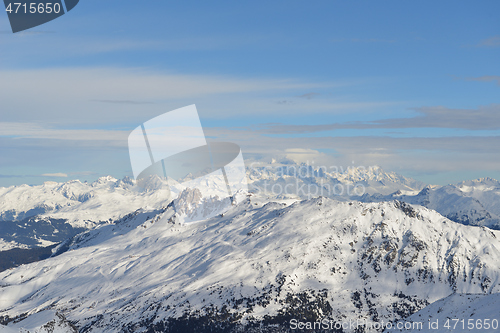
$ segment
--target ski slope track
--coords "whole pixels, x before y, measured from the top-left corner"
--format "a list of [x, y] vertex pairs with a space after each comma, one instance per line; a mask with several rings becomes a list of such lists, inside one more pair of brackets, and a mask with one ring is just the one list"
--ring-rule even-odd
[[[483, 227], [467, 226], [453, 222], [432, 210], [398, 201], [376, 203], [342, 202], [322, 197], [293, 203], [274, 202], [264, 203], [254, 196], [242, 197], [224, 213], [195, 223], [184, 223], [186, 216], [174, 212], [172, 204], [159, 210], [140, 209], [112, 224], [99, 226], [76, 237], [67, 246], [67, 251], [57, 256], [0, 273], [0, 323], [11, 329], [35, 316], [46, 316], [48, 322], [56, 314], [82, 332], [290, 332], [289, 322], [293, 319], [314, 321], [326, 318], [339, 322], [362, 319], [369, 323], [401, 320], [415, 314], [430, 304], [452, 294], [469, 294], [488, 295], [500, 292], [500, 232]], [[217, 205], [212, 201], [194, 203], [204, 211], [210, 211], [210, 205]]]

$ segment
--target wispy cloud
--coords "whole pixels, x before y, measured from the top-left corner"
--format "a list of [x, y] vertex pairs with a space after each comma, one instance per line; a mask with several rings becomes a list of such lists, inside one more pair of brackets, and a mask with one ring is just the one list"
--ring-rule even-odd
[[114, 104], [128, 104], [133, 105], [150, 104], [154, 104], [151, 102], [141, 101], [123, 100], [91, 100], [95, 102]]
[[282, 105], [288, 105], [296, 103], [292, 100], [280, 100], [275, 103]]
[[[330, 163], [327, 165], [350, 166], [353, 160], [357, 165], [379, 165], [389, 170], [397, 171], [406, 175], [429, 174], [436, 174], [442, 172], [456, 172], [486, 170], [497, 173], [500, 162], [500, 136], [409, 137], [397, 137], [362, 135], [349, 137], [343, 136], [298, 137], [290, 136], [269, 136], [250, 129], [218, 129], [212, 128], [208, 130], [210, 136], [237, 143], [242, 147], [245, 157], [258, 159], [266, 157], [269, 161], [272, 157], [283, 156], [293, 157], [296, 159], [313, 161], [317, 163]], [[315, 155], [314, 150], [319, 151], [327, 150], [334, 153]]]
[[298, 96], [300, 98], [311, 99], [316, 97], [320, 95], [319, 93], [311, 92], [310, 93], [306, 93]]
[[[9, 79], [0, 81], [0, 99], [2, 103], [0, 114], [1, 121], [14, 122], [30, 121], [40, 123], [81, 124], [111, 124], [115, 126], [141, 123], [148, 119], [170, 110], [195, 103], [204, 107], [199, 109], [201, 117], [220, 118], [234, 118], [243, 115], [250, 116], [287, 115], [316, 114], [338, 112], [359, 109], [379, 108], [395, 103], [391, 101], [368, 101], [360, 102], [340, 96], [333, 98], [316, 98], [315, 94], [364, 83], [351, 81], [313, 82], [291, 78], [245, 78], [216, 75], [193, 75], [153, 71], [148, 69], [98, 68], [55, 68], [32, 70], [0, 70], [0, 77]], [[297, 102], [282, 105], [275, 102], [284, 100]]]
[[43, 177], [52, 177], [63, 178], [67, 178], [68, 176], [67, 174], [63, 173], [47, 173], [40, 175]]
[[466, 79], [464, 80], [471, 81], [490, 82], [496, 82], [499, 86], [500, 84], [500, 76], [490, 75], [487, 76], [473, 77], [464, 78]]
[[483, 106], [476, 109], [453, 109], [445, 107], [423, 107], [414, 109], [417, 113], [416, 117], [386, 119], [367, 122], [358, 122], [336, 123], [316, 125], [290, 125], [280, 124], [262, 125], [257, 131], [267, 134], [292, 134], [322, 132], [343, 129], [356, 129], [360, 130], [371, 129], [397, 129], [420, 128], [444, 128], [474, 130], [496, 130], [500, 129], [500, 104], [493, 104], [495, 105]]
[[[251, 45], [260, 46], [262, 42], [269, 43], [275, 39], [268, 34], [256, 35], [246, 34], [245, 36], [237, 35], [215, 36], [211, 35], [201, 36], [189, 36], [168, 38], [164, 36], [144, 35], [139, 38], [130, 36], [111, 38], [102, 34], [95, 36], [79, 36], [77, 42], [73, 37], [62, 32], [50, 31], [26, 31], [14, 34], [8, 30], [2, 30], [0, 34], [10, 35], [6, 41], [15, 52], [7, 49], [6, 54], [19, 57], [19, 50], [28, 50], [24, 39], [31, 38], [28, 49], [37, 49], [39, 57], [54, 56], [53, 50], [57, 49], [59, 53], [72, 57], [76, 56], [99, 55], [128, 51], [154, 52], [163, 51], [177, 52], [188, 51], [207, 51], [228, 50]], [[42, 34], [47, 35], [43, 40], [38, 38]]]
[[[221, 76], [177, 74], [173, 73], [161, 73], [139, 68], [135, 69], [125, 69], [109, 68], [53, 68], [49, 69], [12, 71], [8, 70], [0, 71], [1, 77], [10, 77], [0, 86], [10, 92], [21, 87], [34, 93], [36, 89], [41, 91], [37, 96], [57, 88], [60, 97], [61, 92], [72, 97], [86, 95], [97, 96], [101, 98], [91, 98], [87, 100], [104, 100], [111, 101], [116, 100], [120, 101], [127, 100], [151, 100], [173, 98], [191, 97], [214, 94], [295, 89], [314, 87], [320, 86], [322, 84], [303, 82], [291, 78], [271, 79], [242, 79], [234, 77]], [[54, 94], [50, 93], [48, 98], [52, 98]], [[129, 98], [120, 98], [128, 95]], [[130, 98], [138, 96], [143, 98]]]
[[97, 172], [87, 171], [83, 171], [81, 172], [70, 172], [69, 175], [74, 176], [94, 176], [99, 174]]
[[342, 42], [361, 43], [394, 43], [397, 41], [393, 39], [368, 38], [341, 38], [339, 39], [332, 39], [329, 41], [334, 42]]
[[[366, 122], [355, 122], [315, 125], [293, 125], [272, 123], [242, 128], [210, 128], [205, 131], [213, 138], [239, 143], [246, 156], [256, 159], [269, 158], [278, 156], [289, 157], [299, 160], [341, 166], [350, 166], [353, 160], [358, 165], [380, 165], [386, 169], [396, 171], [409, 176], [448, 174], [468, 171], [475, 174], [482, 170], [483, 174], [497, 177], [500, 163], [500, 135], [489, 132], [487, 136], [483, 130], [500, 129], [500, 105], [491, 105], [470, 109], [457, 109], [442, 107], [429, 107], [413, 109], [417, 112], [414, 117], [388, 119]], [[372, 129], [379, 128], [402, 129], [403, 136], [393, 137], [385, 134], [377, 135]], [[462, 135], [449, 131], [444, 135], [445, 129], [462, 129], [479, 131]], [[436, 128], [422, 135], [420, 130], [413, 132], [405, 129], [425, 127]], [[345, 136], [345, 132], [328, 132], [336, 129], [353, 129], [353, 136]], [[310, 136], [303, 134], [316, 133]], [[321, 151], [329, 151], [327, 155]], [[321, 137], [320, 132], [326, 132]]]
[[285, 99], [277, 101], [276, 102], [277, 104], [284, 105], [291, 105], [296, 104], [297, 100], [296, 99], [297, 98], [303, 99], [310, 100], [320, 95], [319, 93], [311, 92], [309, 93], [307, 93], [295, 96], [295, 98], [294, 96], [295, 100], [291, 99]]
[[126, 145], [126, 142], [129, 132], [124, 130], [109, 130], [87, 129], [62, 129], [43, 125], [35, 123], [7, 122], [0, 122], [0, 137], [10, 138], [14, 140], [23, 139], [42, 139], [68, 141], [80, 141], [92, 143], [94, 145], [104, 141], [111, 145]]
[[479, 47], [500, 47], [500, 36], [494, 36], [480, 41], [476, 46]]

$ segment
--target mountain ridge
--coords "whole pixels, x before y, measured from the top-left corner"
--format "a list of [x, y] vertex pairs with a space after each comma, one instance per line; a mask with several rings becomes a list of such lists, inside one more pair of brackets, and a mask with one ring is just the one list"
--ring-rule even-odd
[[60, 312], [84, 332], [119, 332], [125, 327], [131, 331], [166, 330], [182, 326], [214, 328], [217, 323], [230, 332], [265, 325], [268, 329], [254, 332], [269, 332], [277, 324], [284, 333], [288, 322], [293, 317], [313, 320], [327, 316], [336, 321], [360, 318], [372, 322], [405, 318], [435, 301], [454, 292], [500, 293], [499, 279], [500, 233], [486, 228], [466, 226], [451, 221], [431, 210], [399, 201], [376, 203], [341, 202], [322, 197], [293, 203], [289, 205], [277, 202], [262, 203], [249, 197], [227, 211], [224, 215], [194, 223], [184, 223], [171, 207], [158, 215], [142, 211], [118, 223], [86, 232], [91, 235], [75, 243], [62, 255], [0, 274], [2, 300], [0, 314], [4, 319], [49, 308]]

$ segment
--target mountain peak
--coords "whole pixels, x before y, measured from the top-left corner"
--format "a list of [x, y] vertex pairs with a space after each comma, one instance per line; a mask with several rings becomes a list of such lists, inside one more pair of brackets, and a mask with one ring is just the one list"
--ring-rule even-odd
[[92, 183], [92, 186], [95, 186], [110, 183], [116, 183], [118, 180], [115, 178], [109, 175], [107, 176], [103, 176], [98, 178], [97, 180]]

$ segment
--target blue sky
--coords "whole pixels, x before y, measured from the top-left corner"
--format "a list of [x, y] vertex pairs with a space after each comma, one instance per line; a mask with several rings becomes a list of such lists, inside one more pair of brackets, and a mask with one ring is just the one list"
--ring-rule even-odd
[[286, 157], [328, 165], [376, 165], [429, 183], [444, 184], [488, 176], [500, 179], [500, 3], [496, 1], [418, 1], [247, 1], [185, 1], [178, 3], [167, 1], [85, 0], [69, 13], [50, 23], [12, 35], [6, 13], [0, 16], [0, 186], [74, 179], [90, 180], [109, 174], [119, 178], [131, 174], [126, 139], [131, 130], [148, 119], [182, 106], [196, 104], [207, 135], [212, 139], [239, 143], [247, 160]]

